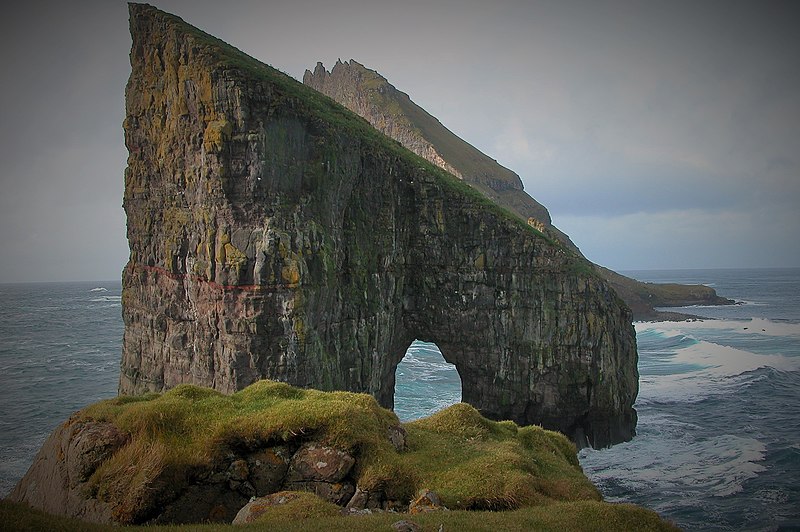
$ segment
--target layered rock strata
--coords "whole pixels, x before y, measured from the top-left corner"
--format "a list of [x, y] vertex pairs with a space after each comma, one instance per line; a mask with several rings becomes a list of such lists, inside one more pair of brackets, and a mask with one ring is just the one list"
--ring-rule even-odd
[[126, 91], [125, 139], [129, 152], [124, 198], [131, 255], [123, 274], [123, 314], [125, 327], [119, 392], [132, 395], [192, 382], [230, 393], [264, 377], [325, 390], [348, 390], [370, 393], [384, 406], [393, 407], [395, 368], [414, 338], [437, 343], [446, 360], [456, 365], [462, 381], [463, 399], [487, 416], [558, 429], [583, 444], [605, 445], [631, 438], [636, 423], [632, 406], [638, 390], [637, 355], [630, 310], [580, 256], [503, 210], [464, 183], [399, 146], [339, 104], [174, 17], [149, 6], [131, 4], [132, 70]]
[[[337, 61], [329, 73], [321, 62], [311, 71], [306, 69], [303, 82], [336, 100], [364, 118], [377, 129], [415, 153], [462, 179], [503, 207], [518, 215], [535, 227], [557, 238], [573, 251], [580, 253], [568, 236], [553, 225], [548, 210], [525, 191], [518, 175], [452, 133], [434, 117], [413, 102], [407, 94], [397, 89], [378, 73], [351, 59], [346, 62]], [[639, 282], [597, 265], [597, 273], [608, 281], [629, 306], [636, 320], [687, 318], [683, 315], [656, 311], [655, 306], [673, 307], [695, 305], [721, 305], [735, 302], [717, 296], [713, 289], [702, 285], [661, 285]]]

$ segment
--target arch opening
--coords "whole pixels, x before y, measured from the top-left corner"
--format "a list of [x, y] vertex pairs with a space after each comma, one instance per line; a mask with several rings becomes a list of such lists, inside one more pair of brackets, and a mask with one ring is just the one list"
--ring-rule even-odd
[[402, 360], [398, 363], [395, 373], [394, 411], [402, 422], [409, 421], [428, 416], [462, 400], [462, 381], [455, 365], [446, 362], [438, 346], [434, 343], [415, 340], [408, 347]]

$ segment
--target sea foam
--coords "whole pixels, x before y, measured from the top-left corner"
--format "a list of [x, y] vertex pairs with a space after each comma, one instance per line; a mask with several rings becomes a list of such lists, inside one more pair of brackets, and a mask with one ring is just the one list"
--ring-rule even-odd
[[711, 319], [677, 322], [636, 322], [635, 327], [637, 333], [651, 330], [662, 333], [666, 336], [680, 334], [684, 334], [688, 331], [704, 331], [714, 330], [742, 334], [751, 334], [777, 337], [778, 336], [800, 338], [800, 323], [777, 321], [761, 318], [751, 318], [746, 320], [721, 320]]
[[[766, 446], [757, 439], [727, 434], [700, 440], [692, 438], [681, 422], [669, 416], [654, 417], [640, 428], [640, 435], [632, 441], [616, 446], [611, 450], [597, 450], [585, 449], [581, 451], [581, 460], [585, 471], [590, 478], [601, 486], [612, 483], [631, 491], [645, 490], [664, 493], [666, 501], [656, 501], [651, 507], [657, 511], [672, 509], [677, 505], [692, 506], [697, 504], [697, 500], [710, 495], [714, 497], [725, 497], [742, 491], [744, 483], [765, 470], [762, 464], [766, 454]], [[682, 493], [682, 498], [672, 497], [669, 493]]]

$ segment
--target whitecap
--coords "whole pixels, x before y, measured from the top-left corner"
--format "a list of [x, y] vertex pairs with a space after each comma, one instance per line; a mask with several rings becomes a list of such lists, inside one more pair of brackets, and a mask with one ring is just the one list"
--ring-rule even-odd
[[637, 327], [637, 333], [642, 332], [646, 330], [664, 338], [673, 338], [677, 337], [686, 336], [684, 332], [674, 328], [641, 328]]
[[666, 335], [671, 334], [675, 335], [689, 331], [715, 330], [741, 334], [751, 334], [778, 337], [793, 337], [800, 338], [800, 323], [775, 321], [763, 318], [751, 318], [739, 320], [720, 320], [712, 319], [676, 322], [637, 322], [634, 327], [637, 333], [651, 330]]
[[768, 303], [759, 301], [745, 300], [737, 300], [737, 303], [740, 304], [750, 306], [766, 306], [770, 304]]
[[654, 362], [671, 369], [666, 372], [662, 371], [658, 374], [642, 374], [640, 378], [640, 387], [637, 404], [646, 404], [676, 402], [694, 403], [712, 396], [729, 393], [743, 386], [749, 385], [765, 377], [758, 375], [755, 371], [762, 368], [771, 368], [781, 371], [800, 371], [800, 357], [760, 354], [707, 341], [699, 341], [694, 344], [677, 350], [670, 356], [662, 356], [648, 355], [647, 360], [642, 360], [642, 367], [652, 366]]
[[[694, 439], [678, 420], [663, 415], [660, 419], [640, 424], [640, 435], [629, 442], [617, 445], [611, 449], [598, 450], [584, 449], [578, 454], [584, 471], [596, 485], [620, 485], [631, 492], [660, 494], [680, 492], [679, 505], [694, 506], [706, 496], [725, 497], [742, 491], [745, 483], [767, 469], [762, 464], [766, 455], [766, 445], [757, 439], [728, 434], [719, 435], [705, 439]], [[666, 509], [659, 507], [658, 497], [652, 496], [651, 500], [655, 511]], [[675, 505], [675, 498], [670, 497], [670, 504]]]
[[95, 287], [88, 291], [93, 292], [104, 292], [108, 291], [108, 289], [103, 287]]
[[459, 401], [461, 397], [460, 379], [454, 365], [447, 363], [443, 358], [437, 346], [433, 343], [414, 341], [409, 347], [396, 372], [397, 379], [395, 399], [395, 412], [401, 420], [408, 421], [429, 415]]
[[790, 357], [779, 355], [758, 354], [748, 351], [703, 340], [693, 345], [678, 350], [673, 360], [678, 363], [689, 363], [703, 366], [705, 373], [716, 376], [735, 376], [762, 368], [769, 367], [783, 371], [795, 371], [800, 369], [800, 357]]

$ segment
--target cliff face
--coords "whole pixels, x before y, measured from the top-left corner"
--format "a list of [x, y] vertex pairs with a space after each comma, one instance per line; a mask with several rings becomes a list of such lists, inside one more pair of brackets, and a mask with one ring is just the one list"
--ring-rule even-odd
[[[377, 129], [415, 153], [464, 180], [499, 205], [515, 213], [535, 226], [558, 239], [575, 252], [580, 253], [567, 235], [553, 226], [548, 210], [526, 192], [518, 175], [498, 163], [449, 131], [434, 117], [418, 106], [404, 93], [397, 89], [378, 73], [351, 59], [347, 62], [338, 61], [329, 73], [320, 62], [312, 72], [307, 69], [302, 82], [327, 95], [364, 118]], [[734, 302], [717, 296], [715, 291], [709, 287], [677, 285], [666, 286], [640, 282], [598, 266], [597, 273], [608, 281], [632, 310], [635, 319], [670, 319], [687, 316], [655, 311], [656, 306], [672, 307], [694, 305], [711, 305], [730, 304]]]
[[503, 207], [518, 215], [524, 220], [535, 219], [530, 222], [540, 229], [552, 234], [568, 246], [577, 251], [568, 236], [553, 226], [549, 212], [545, 207], [524, 191], [522, 181], [516, 173], [506, 168], [450, 131], [438, 120], [413, 102], [407, 94], [397, 89], [378, 73], [351, 59], [347, 62], [338, 61], [329, 72], [318, 62], [313, 72], [306, 70], [303, 83], [327, 95], [364, 118], [378, 130], [401, 143], [404, 147], [463, 180]]
[[367, 392], [388, 408], [393, 404], [395, 369], [413, 339], [435, 342], [462, 377], [463, 400], [490, 417], [558, 429], [577, 440], [600, 446], [631, 438], [636, 423], [632, 405], [638, 390], [637, 355], [630, 311], [580, 257], [504, 211], [470, 187], [404, 149], [331, 100], [175, 18], [147, 5], [131, 5], [132, 71], [126, 91], [125, 137], [129, 153], [124, 199], [131, 256], [123, 274], [123, 315], [125, 323], [120, 393], [158, 391], [189, 382], [230, 393], [264, 377], [301, 386]]

